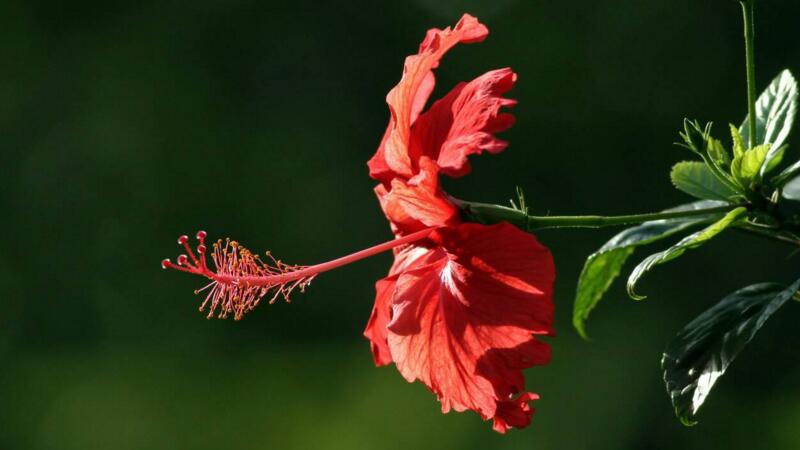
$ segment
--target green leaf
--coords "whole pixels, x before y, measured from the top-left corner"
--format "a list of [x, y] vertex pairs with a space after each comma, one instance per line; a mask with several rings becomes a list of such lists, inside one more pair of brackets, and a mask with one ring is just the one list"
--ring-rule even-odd
[[794, 178], [800, 174], [800, 161], [796, 161], [795, 163], [783, 170], [780, 174], [776, 176], [771, 179], [771, 184], [776, 187], [781, 187]]
[[743, 188], [748, 189], [753, 181], [756, 181], [762, 172], [762, 167], [766, 160], [767, 155], [770, 150], [771, 144], [763, 144], [747, 150], [742, 154], [734, 158], [731, 164], [731, 174]]
[[743, 215], [748, 211], [745, 207], [738, 207], [727, 213], [724, 217], [702, 230], [694, 233], [684, 238], [676, 244], [666, 250], [650, 255], [634, 268], [627, 281], [627, 291], [629, 296], [635, 300], [642, 300], [647, 297], [638, 295], [635, 291], [636, 285], [643, 275], [650, 271], [653, 267], [675, 259], [679, 257], [689, 249], [697, 248], [712, 239], [726, 228], [733, 224]]
[[716, 200], [720, 200], [725, 201], [736, 195], [734, 191], [715, 177], [711, 171], [704, 163], [700, 162], [683, 161], [676, 164], [672, 169], [670, 175], [671, 180], [676, 188], [688, 194], [701, 199]]
[[731, 363], [773, 313], [790, 299], [800, 287], [800, 279], [787, 288], [779, 284], [765, 283], [749, 286], [734, 292], [696, 318], [683, 328], [669, 344], [663, 355], [661, 362], [665, 384], [678, 418], [687, 426], [695, 425], [695, 416], [718, 379], [723, 375]]
[[[758, 98], [755, 105], [756, 121], [756, 145], [771, 143], [773, 149], [766, 157], [767, 162], [773, 158], [788, 136], [795, 118], [797, 107], [798, 90], [797, 83], [789, 70], [783, 70], [778, 76], [774, 78], [768, 87]], [[739, 129], [742, 138], [745, 143], [749, 142], [748, 115]]]
[[[619, 274], [621, 268], [624, 263], [637, 247], [649, 244], [668, 237], [691, 227], [718, 219], [720, 213], [701, 216], [669, 219], [646, 222], [640, 225], [626, 229], [616, 235], [598, 250], [587, 258], [578, 282], [573, 314], [573, 325], [581, 336], [587, 338], [585, 323], [590, 313]], [[685, 211], [703, 209], [722, 206], [723, 202], [707, 201], [699, 201], [672, 208], [665, 211]]]
[[782, 191], [782, 196], [787, 199], [796, 201], [800, 201], [800, 176], [794, 178], [784, 185]]
[[706, 124], [705, 128], [701, 129], [699, 122], [684, 118], [683, 124], [684, 126], [684, 131], [679, 133], [685, 144], [678, 144], [699, 155], [702, 155], [702, 151], [710, 134], [711, 123]]
[[709, 137], [707, 144], [707, 152], [709, 156], [719, 167], [723, 167], [727, 168], [731, 162], [730, 156], [723, 145], [720, 140], [713, 138]]
[[[624, 263], [634, 252], [636, 244], [624, 247], [603, 251], [599, 251], [589, 256], [580, 275], [573, 310], [573, 325], [581, 337], [588, 338], [585, 324], [591, 312], [601, 299], [603, 295], [618, 276]], [[663, 238], [677, 232], [670, 229], [665, 236], [656, 236], [653, 241]], [[686, 228], [693, 224], [685, 224]]]
[[774, 152], [771, 151], [772, 155], [771, 159], [767, 157], [761, 169], [760, 175], [762, 176], [767, 173], [768, 173], [778, 166], [782, 161], [786, 150], [788, 146], [784, 144]]
[[733, 149], [734, 157], [741, 157], [741, 156], [747, 148], [744, 143], [743, 139], [741, 135], [734, 125], [729, 124], [730, 128], [733, 145]]

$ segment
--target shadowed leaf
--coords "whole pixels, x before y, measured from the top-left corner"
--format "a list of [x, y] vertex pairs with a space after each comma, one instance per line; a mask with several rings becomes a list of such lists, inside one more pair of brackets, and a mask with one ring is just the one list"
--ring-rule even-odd
[[[586, 338], [585, 322], [590, 313], [619, 274], [622, 266], [636, 248], [668, 237], [696, 225], [715, 220], [722, 215], [718, 213], [705, 216], [659, 220], [648, 222], [627, 229], [617, 234], [597, 251], [587, 258], [578, 282], [573, 314], [573, 324], [580, 335]], [[683, 211], [709, 208], [722, 205], [724, 203], [713, 201], [698, 201], [667, 210], [668, 211]]]
[[800, 279], [788, 288], [779, 284], [765, 283], [754, 285], [741, 289], [726, 297], [716, 305], [703, 313], [683, 328], [669, 344], [662, 357], [662, 367], [665, 384], [678, 418], [687, 426], [695, 424], [695, 416], [698, 410], [702, 406], [715, 383], [745, 346], [773, 313], [790, 299], [800, 287]]
[[730, 211], [721, 219], [702, 230], [685, 237], [676, 244], [666, 250], [654, 254], [647, 257], [633, 270], [628, 279], [627, 286], [628, 295], [633, 299], [637, 300], [641, 300], [647, 297], [638, 295], [635, 291], [636, 285], [643, 275], [647, 273], [654, 267], [680, 257], [687, 250], [695, 248], [700, 246], [712, 239], [718, 234], [734, 223], [748, 211], [745, 207], [740, 207]]

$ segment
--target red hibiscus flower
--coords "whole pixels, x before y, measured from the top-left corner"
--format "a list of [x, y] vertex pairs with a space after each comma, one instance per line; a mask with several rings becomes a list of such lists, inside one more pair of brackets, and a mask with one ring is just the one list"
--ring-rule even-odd
[[393, 248], [395, 259], [387, 277], [376, 282], [376, 301], [364, 334], [370, 341], [376, 365], [394, 364], [408, 381], [420, 380], [437, 395], [444, 411], [473, 409], [486, 420], [493, 419], [493, 429], [502, 433], [512, 427], [521, 428], [529, 425], [533, 411], [529, 403], [539, 396], [526, 391], [522, 369], [549, 362], [550, 348], [535, 336], [552, 334], [552, 292], [555, 273], [551, 253], [532, 236], [506, 223], [489, 226], [461, 221], [459, 211], [439, 186], [439, 173], [457, 178], [470, 172], [468, 155], [502, 151], [507, 144], [493, 135], [513, 125], [514, 117], [499, 110], [515, 103], [501, 96], [513, 86], [516, 76], [509, 68], [491, 71], [468, 83], [462, 83], [422, 113], [434, 85], [433, 71], [445, 53], [457, 43], [480, 42], [489, 31], [473, 17], [465, 14], [453, 29], [429, 30], [417, 54], [407, 57], [402, 78], [386, 97], [392, 116], [380, 146], [369, 163], [370, 175], [381, 182], [374, 191], [397, 239], [326, 263], [308, 267], [284, 264], [268, 254], [263, 259], [233, 241], [216, 241], [212, 255], [214, 271], [207, 266], [205, 232], [198, 232], [199, 245], [194, 250], [183, 235], [177, 241], [187, 250], [174, 263], [165, 259], [161, 266], [203, 276], [210, 280], [201, 310], [208, 309], [208, 317], [233, 315], [237, 320], [267, 297], [270, 303], [307, 287], [318, 274]]
[[550, 349], [533, 336], [552, 333], [552, 287], [555, 275], [551, 254], [533, 236], [507, 224], [487, 226], [459, 221], [458, 211], [438, 185], [438, 173], [459, 177], [471, 171], [466, 156], [484, 151], [499, 152], [508, 145], [492, 135], [513, 125], [514, 117], [498, 110], [515, 102], [501, 97], [513, 86], [517, 76], [508, 68], [489, 72], [468, 83], [462, 83], [422, 113], [434, 84], [433, 71], [446, 51], [457, 43], [480, 42], [489, 31], [473, 17], [465, 15], [453, 29], [430, 30], [416, 55], [407, 57], [402, 78], [386, 97], [392, 116], [380, 147], [369, 162], [370, 176], [383, 182], [375, 189], [383, 209], [398, 236], [433, 226], [437, 230], [426, 239], [395, 250], [395, 261], [387, 277], [376, 283], [377, 297], [365, 335], [371, 342], [376, 365], [394, 363], [408, 381], [420, 380], [439, 397], [443, 411], [473, 409], [485, 419], [494, 418], [494, 430], [503, 432], [510, 427], [527, 427], [533, 410], [527, 403], [539, 397], [525, 391], [521, 369], [549, 362]]

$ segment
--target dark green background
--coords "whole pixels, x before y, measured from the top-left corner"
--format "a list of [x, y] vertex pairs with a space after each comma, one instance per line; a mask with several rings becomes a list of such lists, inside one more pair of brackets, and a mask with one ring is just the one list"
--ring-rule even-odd
[[[384, 131], [388, 115], [383, 96], [399, 80], [404, 56], [414, 51], [427, 28], [455, 23], [463, 10], [478, 15], [492, 31], [484, 44], [459, 47], [447, 56], [438, 73], [437, 97], [457, 82], [509, 64], [518, 72], [516, 126], [504, 135], [513, 143], [503, 155], [475, 158], [473, 175], [446, 183], [449, 192], [464, 199], [505, 202], [520, 184], [536, 213], [643, 213], [688, 201], [668, 183], [668, 169], [690, 153], [673, 145], [683, 116], [715, 121], [721, 138], [728, 122], [739, 123], [746, 111], [740, 12], [735, 1], [503, 1], [295, 2], [3, 2], [0, 11], [0, 162], [2, 172], [0, 237], [0, 449], [373, 449], [444, 448], [617, 449], [797, 448], [800, 444], [800, 363], [797, 334], [800, 306], [791, 303], [773, 318], [718, 385], [695, 428], [685, 428], [674, 418], [660, 378], [659, 358], [666, 343], [682, 325], [730, 291], [755, 281], [792, 281], [798, 273], [785, 247], [733, 232], [657, 271], [640, 286], [648, 301], [630, 302], [617, 284], [588, 324], [593, 342], [580, 341], [570, 325], [573, 289], [584, 258], [615, 231], [544, 231], [539, 238], [552, 248], [558, 267], [553, 363], [527, 372], [529, 388], [542, 396], [531, 428], [499, 436], [473, 413], [442, 415], [433, 396], [421, 384], [407, 384], [393, 367], [375, 369], [362, 331], [371, 309], [374, 281], [385, 274], [392, 257], [384, 255], [319, 277], [309, 291], [287, 305], [263, 306], [240, 322], [205, 320], [192, 293], [202, 280], [160, 270], [159, 260], [177, 255], [176, 236], [205, 228], [214, 237], [232, 236], [258, 251], [269, 248], [288, 262], [315, 263], [385, 240], [391, 236], [373, 194], [365, 164]], [[756, 9], [759, 90], [783, 67], [800, 73], [800, 3], [764, 0]], [[795, 134], [789, 155], [798, 158]]]

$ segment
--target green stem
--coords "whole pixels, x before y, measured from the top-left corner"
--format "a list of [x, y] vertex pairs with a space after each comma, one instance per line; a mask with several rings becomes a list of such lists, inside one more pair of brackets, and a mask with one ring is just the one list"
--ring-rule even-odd
[[755, 74], [754, 51], [754, 24], [753, 20], [755, 0], [741, 0], [743, 15], [745, 46], [748, 98], [748, 110], [749, 148], [755, 147], [757, 140], [756, 132], [757, 133], [755, 108], [756, 98], [756, 85]]
[[733, 182], [731, 180], [712, 158], [709, 156], [707, 150], [699, 154], [706, 165], [715, 177], [733, 191], [740, 193], [747, 198], [748, 192], [743, 190], [742, 188]]
[[782, 234], [778, 232], [771, 232], [748, 223], [744, 223], [736, 226], [736, 229], [745, 232], [766, 238], [767, 239], [774, 240], [789, 244], [795, 247], [800, 247], [800, 241], [790, 234]]
[[706, 216], [728, 212], [742, 205], [728, 205], [704, 209], [680, 211], [670, 211], [654, 213], [614, 216], [600, 216], [596, 215], [582, 216], [537, 216], [529, 215], [520, 210], [498, 205], [464, 201], [452, 199], [465, 214], [479, 222], [491, 224], [505, 221], [513, 224], [522, 229], [529, 231], [550, 228], [599, 228], [612, 226], [640, 224], [649, 221], [678, 218]]

